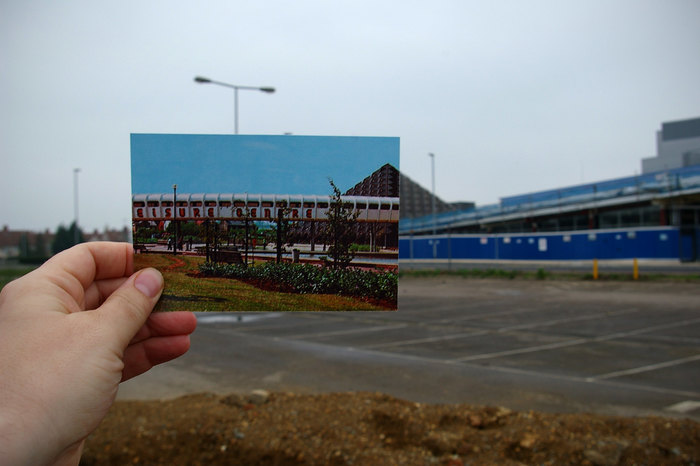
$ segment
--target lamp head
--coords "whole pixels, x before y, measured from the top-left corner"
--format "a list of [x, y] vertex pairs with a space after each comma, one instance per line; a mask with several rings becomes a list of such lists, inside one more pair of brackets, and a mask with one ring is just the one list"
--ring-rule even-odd
[[209, 79], [204, 77], [198, 76], [197, 75], [194, 79], [195, 82], [200, 83], [209, 83], [212, 81]]

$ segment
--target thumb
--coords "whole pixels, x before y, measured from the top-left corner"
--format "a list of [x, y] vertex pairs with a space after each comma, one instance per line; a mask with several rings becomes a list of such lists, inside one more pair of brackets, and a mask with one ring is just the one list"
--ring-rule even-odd
[[105, 320], [107, 326], [115, 337], [121, 349], [126, 348], [128, 344], [145, 323], [153, 308], [157, 302], [163, 290], [164, 284], [162, 275], [157, 269], [147, 268], [133, 274], [124, 284], [111, 294], [98, 310], [101, 318]]

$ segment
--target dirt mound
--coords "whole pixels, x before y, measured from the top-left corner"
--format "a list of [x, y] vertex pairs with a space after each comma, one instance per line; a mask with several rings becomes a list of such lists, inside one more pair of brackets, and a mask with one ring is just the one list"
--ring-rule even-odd
[[101, 426], [88, 440], [81, 465], [163, 464], [211, 465], [220, 464], [292, 465], [412, 465], [439, 464], [455, 466], [465, 464], [580, 464], [603, 465], [630, 464], [700, 464], [700, 424], [694, 421], [659, 418], [626, 418], [583, 414], [556, 415], [533, 412], [513, 412], [505, 408], [458, 405], [429, 405], [410, 402], [375, 393], [349, 393], [314, 395], [260, 392], [250, 394], [222, 396], [207, 394], [192, 395], [166, 401], [117, 401]]

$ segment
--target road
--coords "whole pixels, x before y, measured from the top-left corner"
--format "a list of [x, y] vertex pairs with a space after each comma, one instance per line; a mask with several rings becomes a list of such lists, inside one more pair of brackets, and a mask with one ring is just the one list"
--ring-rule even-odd
[[682, 416], [700, 420], [700, 288], [696, 283], [493, 280], [464, 279], [459, 277], [401, 278], [398, 312], [200, 314], [189, 354], [121, 385], [119, 399], [167, 398], [206, 390], [218, 393], [244, 392], [258, 388], [305, 393], [360, 391], [381, 392], [420, 402], [508, 406], [512, 409], [557, 412], [593, 412], [605, 414]]

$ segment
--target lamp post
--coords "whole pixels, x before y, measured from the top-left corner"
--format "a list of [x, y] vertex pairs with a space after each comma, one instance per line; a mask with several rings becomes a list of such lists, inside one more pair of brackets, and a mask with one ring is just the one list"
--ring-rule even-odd
[[433, 224], [432, 233], [434, 237], [433, 240], [433, 258], [436, 258], [436, 251], [437, 241], [435, 237], [436, 233], [436, 207], [435, 184], [435, 157], [433, 153], [428, 154], [431, 159], [431, 169], [432, 191], [432, 222]]
[[80, 171], [80, 168], [74, 168], [73, 172], [74, 174], [74, 227], [74, 244], [78, 244], [79, 240], [79, 229], [78, 225], [79, 221], [79, 205], [78, 198], [79, 200], [78, 191], [78, 175]]
[[256, 90], [267, 93], [275, 93], [275, 87], [263, 87], [247, 86], [235, 85], [212, 80], [211, 79], [199, 76], [194, 77], [195, 82], [202, 84], [214, 84], [235, 89], [234, 90], [234, 112], [235, 130], [235, 134], [238, 134], [238, 90]]
[[174, 233], [173, 254], [177, 256], [178, 239], [178, 235], [177, 212], [177, 203], [176, 198], [177, 184], [173, 184], [173, 211]]

